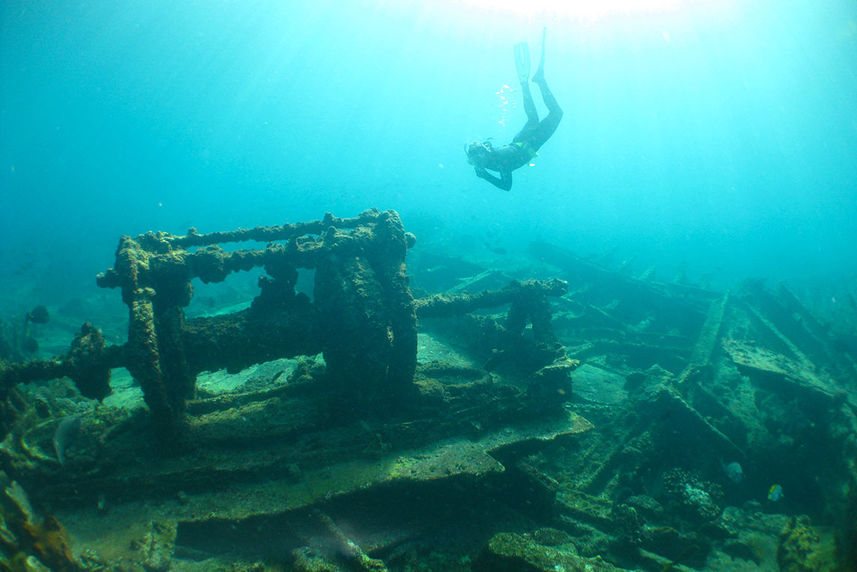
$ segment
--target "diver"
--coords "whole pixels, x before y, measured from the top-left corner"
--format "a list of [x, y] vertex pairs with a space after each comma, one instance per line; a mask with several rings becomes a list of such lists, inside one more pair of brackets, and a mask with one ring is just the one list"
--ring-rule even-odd
[[[550, 113], [540, 122], [529, 86], [530, 60], [528, 44], [524, 42], [515, 45], [515, 53], [516, 67], [523, 94], [527, 123], [513, 139], [511, 143], [495, 149], [490, 141], [469, 143], [465, 149], [469, 163], [475, 167], [476, 175], [503, 190], [510, 191], [512, 184], [512, 171], [530, 162], [544, 143], [552, 136], [561, 120], [563, 112], [550, 90], [544, 77], [545, 43], [546, 29], [543, 28], [541, 60], [532, 82], [539, 86], [543, 100]], [[489, 170], [498, 172], [500, 177], [493, 175]]]

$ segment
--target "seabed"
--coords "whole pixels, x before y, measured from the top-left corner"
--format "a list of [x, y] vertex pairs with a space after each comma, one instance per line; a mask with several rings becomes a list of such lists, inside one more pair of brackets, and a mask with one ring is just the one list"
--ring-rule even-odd
[[[121, 238], [115, 266], [99, 276], [99, 286], [118, 289], [128, 309], [127, 339], [110, 345], [97, 325], [83, 324], [68, 351], [54, 358], [25, 361], [11, 351], [0, 363], [2, 397], [0, 568], [15, 570], [789, 570], [854, 570], [857, 552], [857, 360], [789, 289], [750, 281], [731, 293], [637, 276], [588, 261], [550, 244], [533, 243], [526, 258], [498, 266], [419, 250], [405, 267], [406, 254], [416, 243], [393, 211], [369, 210], [356, 217], [208, 234], [153, 234]], [[262, 270], [258, 293], [236, 308], [213, 304], [205, 314], [187, 310], [195, 291], [237, 272]], [[222, 243], [265, 242], [264, 249], [225, 250]], [[298, 292], [299, 273], [312, 272], [311, 295]]]

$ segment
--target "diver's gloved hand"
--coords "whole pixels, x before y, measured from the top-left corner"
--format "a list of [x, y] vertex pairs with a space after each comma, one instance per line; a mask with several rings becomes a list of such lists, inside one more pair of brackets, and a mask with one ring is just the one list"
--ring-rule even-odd
[[484, 179], [489, 179], [490, 175], [486, 169], [481, 167], [475, 167], [475, 172], [477, 176]]

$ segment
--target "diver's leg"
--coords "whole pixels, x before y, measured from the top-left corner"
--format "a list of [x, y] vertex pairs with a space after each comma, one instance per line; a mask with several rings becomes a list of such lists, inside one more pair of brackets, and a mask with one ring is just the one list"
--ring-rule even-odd
[[533, 129], [527, 132], [520, 140], [525, 141], [535, 150], [540, 149], [544, 144], [553, 134], [556, 130], [562, 118], [562, 109], [555, 112], [552, 112]]
[[521, 82], [521, 88], [523, 95], [524, 108], [527, 116], [527, 126], [535, 126], [539, 121], [538, 114], [531, 92], [529, 84], [525, 82]]
[[559, 124], [563, 115], [563, 111], [548, 86], [544, 76], [545, 48], [545, 43], [546, 29], [543, 28], [542, 51], [539, 66], [535, 75], [533, 76], [532, 81], [538, 85], [544, 102], [549, 111], [548, 115], [533, 129], [527, 133], [527, 140], [531, 147], [537, 150], [552, 136]]
[[548, 115], [539, 123], [537, 127], [528, 133], [530, 145], [535, 149], [539, 149], [552, 135], [558, 126], [563, 116], [563, 112], [548, 86], [546, 81], [542, 78], [538, 84], [542, 93], [542, 97], [549, 110]]
[[561, 116], [562, 110], [549, 88], [545, 79], [542, 76], [538, 81], [532, 80], [539, 86], [543, 101], [551, 114], [558, 112]]

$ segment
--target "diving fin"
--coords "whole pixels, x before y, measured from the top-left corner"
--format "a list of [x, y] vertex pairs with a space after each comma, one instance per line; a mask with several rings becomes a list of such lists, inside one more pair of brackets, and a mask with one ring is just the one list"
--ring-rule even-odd
[[515, 62], [518, 78], [523, 85], [529, 82], [530, 66], [530, 56], [528, 42], [521, 42], [514, 45]]
[[546, 28], [543, 28], [542, 40], [541, 51], [541, 57], [539, 65], [535, 74], [531, 80], [535, 83], [539, 83], [544, 81], [544, 72], [545, 54], [545, 50]]

